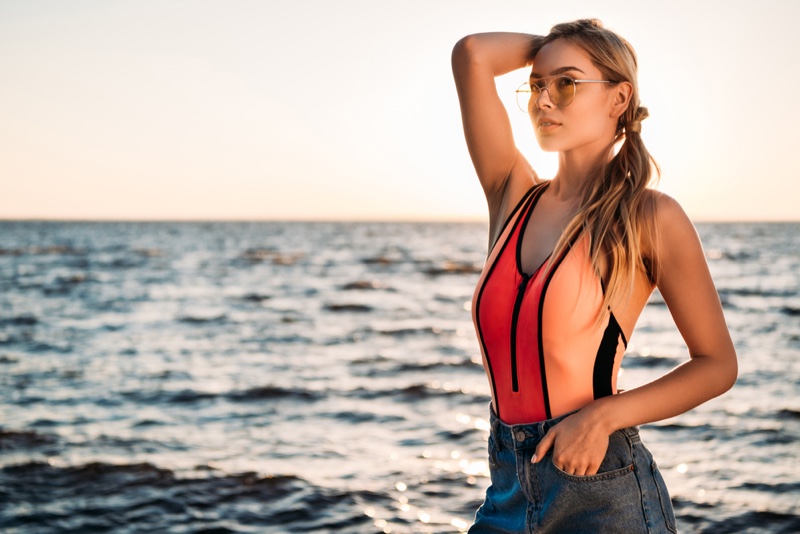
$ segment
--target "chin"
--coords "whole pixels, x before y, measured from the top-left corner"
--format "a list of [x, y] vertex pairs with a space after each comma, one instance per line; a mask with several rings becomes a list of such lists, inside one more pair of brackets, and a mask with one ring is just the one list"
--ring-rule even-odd
[[540, 143], [539, 145], [541, 150], [544, 152], [548, 152], [553, 153], [560, 152], [560, 150], [559, 149], [554, 147], [544, 146]]
[[541, 150], [545, 152], [558, 152], [564, 149], [561, 145], [562, 144], [555, 141], [557, 140], [550, 138], [541, 138], [537, 137], [537, 142]]

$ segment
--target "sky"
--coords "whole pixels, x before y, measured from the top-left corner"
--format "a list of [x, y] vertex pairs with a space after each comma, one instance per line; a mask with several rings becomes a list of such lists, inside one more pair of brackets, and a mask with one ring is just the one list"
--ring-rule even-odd
[[[465, 34], [506, 30], [544, 35], [557, 22], [595, 16], [632, 43], [639, 58], [641, 102], [651, 111], [641, 134], [663, 171], [659, 189], [676, 198], [693, 220], [800, 220], [800, 175], [793, 157], [800, 137], [799, 2], [792, 0], [708, 1], [528, 0], [522, 1], [416, 0], [168, 1], [0, 1], [0, 219], [137, 220], [486, 220], [486, 204], [466, 150], [450, 64], [451, 47]], [[523, 69], [497, 79], [497, 88], [508, 107], [517, 144], [542, 178], [556, 174], [556, 155], [539, 151], [527, 116], [515, 108], [514, 89], [528, 77]]]

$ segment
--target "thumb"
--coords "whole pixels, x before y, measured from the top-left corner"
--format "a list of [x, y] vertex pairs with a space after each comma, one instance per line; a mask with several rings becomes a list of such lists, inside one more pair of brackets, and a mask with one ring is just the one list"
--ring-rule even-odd
[[555, 438], [555, 428], [551, 428], [545, 435], [537, 446], [534, 453], [530, 463], [536, 463], [540, 461], [545, 456], [552, 446], [554, 442]]

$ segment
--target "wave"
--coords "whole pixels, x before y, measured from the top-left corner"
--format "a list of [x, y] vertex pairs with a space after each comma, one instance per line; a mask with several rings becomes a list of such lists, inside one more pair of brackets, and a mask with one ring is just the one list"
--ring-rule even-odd
[[387, 266], [395, 264], [403, 260], [393, 258], [383, 255], [378, 256], [374, 256], [361, 259], [362, 263], [368, 265]]
[[[375, 377], [395, 377], [399, 374], [404, 373], [426, 373], [439, 370], [467, 369], [482, 371], [482, 367], [471, 360], [472, 359], [463, 359], [446, 361], [422, 362], [414, 362], [400, 363], [396, 365], [379, 367], [373, 366], [367, 367], [353, 372], [356, 376]], [[391, 360], [384, 359], [370, 362], [362, 362], [365, 364], [373, 364], [384, 363]]]
[[345, 391], [317, 391], [301, 388], [287, 388], [276, 386], [259, 386], [247, 389], [218, 393], [198, 391], [187, 389], [176, 391], [151, 390], [147, 391], [136, 390], [121, 393], [121, 396], [133, 402], [144, 404], [189, 404], [224, 399], [234, 402], [249, 402], [287, 400], [307, 402], [316, 402], [330, 396], [356, 397], [362, 399], [373, 399], [385, 397], [397, 397], [410, 402], [426, 398], [465, 395], [483, 399], [484, 395], [478, 395], [437, 383], [425, 384], [419, 383], [400, 388], [377, 390], [361, 388]]
[[14, 513], [0, 516], [0, 529], [22, 529], [40, 532], [59, 532], [116, 531], [125, 525], [135, 525], [143, 531], [158, 530], [208, 532], [241, 532], [243, 527], [259, 532], [280, 524], [288, 531], [324, 531], [351, 532], [368, 531], [373, 520], [363, 513], [363, 503], [380, 503], [382, 507], [389, 507], [392, 501], [389, 495], [365, 490], [341, 490], [317, 486], [295, 475], [261, 475], [251, 472], [216, 475], [212, 473], [193, 478], [177, 477], [173, 471], [149, 463], [117, 464], [98, 462], [60, 468], [43, 462], [30, 462], [20, 465], [8, 466], [0, 470], [0, 502], [15, 502]]
[[293, 265], [303, 258], [304, 254], [300, 252], [290, 253], [283, 253], [271, 247], [265, 248], [249, 248], [240, 254], [238, 260], [247, 264], [257, 264], [269, 261], [274, 265], [289, 266]]
[[425, 326], [423, 327], [403, 327], [392, 329], [385, 329], [375, 330], [378, 334], [397, 337], [402, 337], [410, 335], [439, 335], [442, 333], [442, 329], [438, 327]]
[[800, 410], [797, 410], [785, 408], [780, 410], [776, 414], [777, 419], [789, 419], [800, 420]]
[[720, 295], [742, 296], [747, 297], [751, 296], [756, 297], [791, 297], [797, 294], [796, 290], [780, 289], [762, 289], [747, 287], [742, 287], [738, 288], [723, 288], [719, 289]]
[[39, 324], [39, 319], [33, 315], [26, 314], [14, 317], [6, 318], [0, 318], [0, 326], [34, 326]]
[[726, 513], [714, 504], [689, 500], [674, 496], [672, 499], [681, 531], [686, 530], [692, 532], [723, 534], [739, 534], [743, 532], [770, 532], [781, 533], [800, 532], [800, 517], [794, 514], [767, 510], [749, 511], [736, 515]]
[[31, 340], [31, 336], [27, 335], [19, 336], [11, 335], [9, 336], [0, 336], [0, 345], [23, 345], [25, 352], [32, 353], [57, 353], [66, 354], [73, 352], [73, 347], [69, 345], [55, 345], [45, 342]]
[[[744, 532], [772, 532], [793, 533], [800, 532], [800, 517], [794, 514], [760, 510], [746, 512], [737, 516], [729, 517], [723, 521], [715, 522], [711, 528], [702, 532], [713, 532], [716, 534], [738, 534]], [[752, 531], [748, 529], [757, 529]]]
[[220, 324], [228, 322], [227, 314], [223, 313], [218, 315], [201, 316], [197, 315], [185, 315], [179, 316], [176, 320], [179, 322], [191, 324]]
[[44, 434], [33, 431], [23, 430], [7, 430], [0, 428], [0, 451], [23, 450], [49, 445], [53, 445], [59, 441], [59, 436], [54, 434]]
[[47, 246], [33, 246], [25, 248], [13, 248], [9, 249], [0, 247], [0, 256], [44, 255], [86, 255], [88, 250], [81, 248], [74, 248], [68, 245], [49, 245]]
[[428, 371], [442, 368], [446, 369], [451, 368], [469, 368], [482, 369], [481, 365], [476, 363], [467, 357], [466, 359], [447, 361], [441, 361], [425, 363], [405, 363], [397, 366], [396, 371], [401, 372]]
[[260, 303], [271, 298], [271, 296], [263, 294], [255, 293], [248, 293], [240, 297], [241, 300], [248, 302]]
[[772, 493], [777, 494], [796, 493], [800, 494], [800, 482], [792, 482], [771, 484], [752, 482], [745, 482], [738, 486], [739, 489], [751, 490], [761, 492]]
[[285, 388], [273, 386], [260, 386], [245, 390], [228, 393], [226, 397], [234, 401], [243, 402], [263, 400], [289, 399], [293, 400], [312, 401], [320, 400], [323, 394], [305, 389], [293, 388]]
[[188, 404], [225, 399], [235, 402], [246, 402], [272, 400], [288, 400], [315, 401], [321, 398], [322, 394], [310, 390], [297, 388], [285, 388], [274, 386], [260, 386], [252, 388], [219, 393], [207, 392], [185, 389], [178, 391], [167, 391], [159, 390], [143, 391], [139, 390], [124, 392], [120, 395], [131, 401], [146, 404]]
[[367, 305], [361, 304], [346, 303], [342, 304], [326, 304], [324, 307], [325, 310], [333, 312], [356, 312], [360, 313], [369, 312], [373, 311], [373, 307]]
[[367, 290], [379, 290], [396, 291], [396, 290], [377, 281], [371, 280], [359, 280], [341, 285], [338, 289], [347, 291], [356, 290], [362, 291]]
[[350, 365], [369, 365], [377, 363], [381, 363], [394, 361], [394, 360], [385, 356], [381, 355], [376, 355], [374, 356], [370, 356], [359, 358], [354, 359], [349, 362]]
[[341, 420], [353, 424], [369, 422], [383, 424], [402, 422], [407, 418], [397, 415], [391, 415], [357, 411], [342, 411], [338, 412], [322, 413], [318, 416]]
[[485, 395], [472, 393], [461, 389], [445, 387], [439, 384], [434, 383], [432, 384], [413, 384], [402, 388], [378, 390], [367, 389], [362, 387], [351, 390], [342, 394], [346, 396], [369, 400], [385, 397], [393, 397], [400, 401], [409, 402], [415, 402], [427, 399], [445, 397], [467, 397], [467, 402], [487, 402]]
[[465, 274], [470, 275], [479, 274], [483, 271], [483, 266], [478, 265], [468, 262], [445, 261], [443, 264], [422, 269], [422, 273], [432, 276], [437, 276], [451, 274]]
[[666, 367], [673, 367], [679, 364], [682, 361], [676, 358], [660, 356], [639, 356], [629, 355], [623, 361], [622, 366], [625, 368], [641, 368]]

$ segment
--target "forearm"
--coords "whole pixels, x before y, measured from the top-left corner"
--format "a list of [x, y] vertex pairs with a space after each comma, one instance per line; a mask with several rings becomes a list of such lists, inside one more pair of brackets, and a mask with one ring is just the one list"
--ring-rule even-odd
[[453, 50], [452, 57], [453, 71], [457, 78], [467, 71], [477, 69], [485, 69], [487, 73], [493, 76], [498, 76], [531, 65], [530, 53], [532, 48], [543, 37], [529, 34], [501, 32], [468, 35], [458, 41]]
[[737, 375], [737, 367], [735, 353], [727, 357], [696, 356], [660, 378], [642, 386], [611, 396], [599, 399], [586, 407], [592, 414], [597, 423], [607, 430], [609, 434], [618, 429], [665, 419], [684, 413], [701, 404], [725, 392], [733, 386]]

